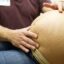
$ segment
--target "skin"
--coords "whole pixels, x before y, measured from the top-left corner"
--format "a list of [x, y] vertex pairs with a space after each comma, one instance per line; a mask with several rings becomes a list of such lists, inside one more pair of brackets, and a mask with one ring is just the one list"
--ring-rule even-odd
[[60, 2], [56, 3], [58, 4], [50, 3], [43, 3], [43, 7], [42, 10], [46, 9], [45, 10], [44, 13], [45, 11], [54, 10], [58, 10], [61, 14], [63, 11], [62, 3]]
[[18, 48], [22, 49], [23, 51], [27, 53], [28, 51], [29, 53], [29, 49], [32, 49], [33, 50], [38, 47], [38, 45], [34, 40], [33, 42], [32, 38], [37, 38], [37, 35], [35, 33], [28, 31], [29, 29], [29, 27], [21, 29], [14, 30], [10, 29], [0, 26], [0, 38], [1, 40], [10, 41], [12, 45], [13, 45]]
[[[38, 50], [37, 49], [35, 54], [34, 52], [34, 56], [37, 57], [37, 60], [41, 58], [43, 59], [43, 57], [39, 54], [41, 53], [47, 61], [51, 64], [64, 64], [64, 26], [63, 28], [64, 24], [64, 11], [63, 13], [59, 13], [58, 10], [53, 11], [55, 10], [51, 11], [49, 11], [43, 14], [42, 13], [39, 17], [38, 16], [36, 20], [34, 20], [34, 22], [32, 24], [31, 31], [33, 31], [33, 32], [38, 34], [38, 39], [35, 40], [38, 42], [39, 42], [40, 46]], [[47, 64], [46, 62], [45, 64]], [[39, 29], [36, 29], [37, 28]]]
[[[7, 27], [0, 26], [0, 40], [10, 41], [12, 45], [23, 50], [23, 51], [27, 53], [28, 51], [29, 53], [29, 49], [34, 50], [39, 47], [39, 44], [33, 40], [32, 39], [32, 38], [35, 39], [37, 38], [37, 34], [34, 33], [30, 31], [28, 31], [30, 27], [25, 28], [21, 29], [18, 29], [14, 30], [6, 28]], [[49, 7], [53, 9], [57, 9], [59, 7], [57, 5], [53, 4], [53, 5], [50, 3], [44, 3], [44, 5], [43, 3], [44, 7]]]

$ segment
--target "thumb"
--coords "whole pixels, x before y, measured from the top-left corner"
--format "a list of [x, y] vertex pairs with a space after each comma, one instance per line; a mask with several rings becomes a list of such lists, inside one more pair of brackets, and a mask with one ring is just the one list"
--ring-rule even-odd
[[31, 26], [29, 26], [25, 28], [27, 29], [28, 30], [29, 30]]
[[23, 30], [27, 30], [28, 31], [29, 30], [31, 26], [27, 26], [29, 27], [23, 28]]

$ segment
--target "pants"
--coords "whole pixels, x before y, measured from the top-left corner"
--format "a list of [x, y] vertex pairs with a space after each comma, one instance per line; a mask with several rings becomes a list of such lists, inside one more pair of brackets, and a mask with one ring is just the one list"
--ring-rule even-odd
[[36, 64], [37, 63], [35, 59], [33, 59], [31, 53], [29, 53], [27, 54], [20, 50], [14, 47], [10, 44], [8, 43], [9, 44], [5, 43], [1, 43], [0, 41], [0, 64]]

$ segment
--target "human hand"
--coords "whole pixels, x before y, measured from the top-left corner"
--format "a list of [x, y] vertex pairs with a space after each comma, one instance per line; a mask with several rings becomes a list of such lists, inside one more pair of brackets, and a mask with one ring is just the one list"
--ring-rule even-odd
[[29, 52], [29, 49], [34, 50], [39, 47], [38, 43], [36, 43], [36, 42], [32, 40], [32, 38], [36, 39], [37, 37], [38, 36], [34, 33], [27, 30], [29, 30], [29, 27], [26, 28], [14, 30], [12, 30], [8, 33], [7, 38], [12, 44], [13, 45], [16, 47], [20, 48], [21, 49], [26, 52]]
[[62, 4], [63, 1], [61, 1], [57, 3], [43, 3], [43, 8], [42, 9], [44, 12], [52, 10], [58, 10], [60, 12], [64, 11], [63, 10], [63, 5], [62, 7], [63, 2]]

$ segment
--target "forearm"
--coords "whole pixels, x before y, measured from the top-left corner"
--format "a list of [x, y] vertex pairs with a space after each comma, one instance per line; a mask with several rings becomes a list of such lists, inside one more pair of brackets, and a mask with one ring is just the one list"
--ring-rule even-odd
[[7, 38], [6, 38], [8, 34], [8, 32], [11, 30], [7, 28], [0, 25], [0, 41], [7, 41]]

